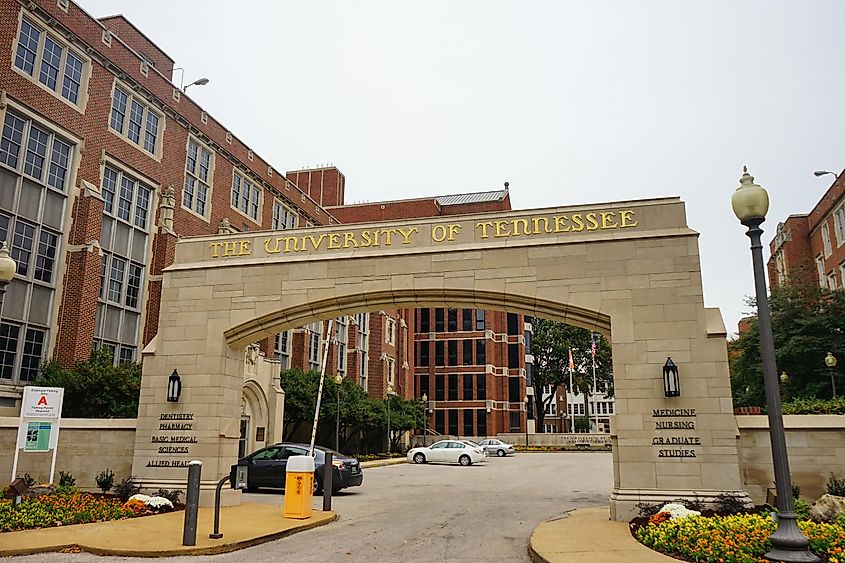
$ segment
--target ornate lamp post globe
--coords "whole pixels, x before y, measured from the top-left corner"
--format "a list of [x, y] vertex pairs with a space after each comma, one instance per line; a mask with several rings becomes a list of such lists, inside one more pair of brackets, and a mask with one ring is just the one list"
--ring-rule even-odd
[[771, 561], [800, 562], [816, 562], [820, 560], [809, 550], [809, 542], [798, 527], [793, 505], [792, 489], [781, 406], [781, 400], [776, 366], [769, 305], [763, 261], [761, 236], [763, 232], [760, 226], [764, 221], [769, 205], [769, 199], [766, 190], [754, 182], [754, 178], [748, 172], [744, 166], [739, 188], [733, 193], [731, 201], [735, 215], [748, 229], [746, 233], [751, 241], [752, 258], [764, 383], [777, 496], [777, 506], [779, 510], [777, 528], [771, 537], [772, 549], [764, 556]]
[[2, 312], [3, 300], [5, 293], [7, 284], [12, 281], [16, 273], [16, 262], [9, 255], [7, 244], [4, 240], [0, 246], [0, 315]]

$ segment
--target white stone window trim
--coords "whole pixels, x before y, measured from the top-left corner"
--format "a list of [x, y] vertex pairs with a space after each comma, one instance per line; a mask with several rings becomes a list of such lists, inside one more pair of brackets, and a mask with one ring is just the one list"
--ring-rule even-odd
[[[282, 200], [278, 198], [274, 198], [273, 209], [273, 214], [271, 220], [271, 228], [274, 230], [280, 230], [293, 229], [297, 227], [299, 223], [299, 215], [293, 207], [287, 204]], [[293, 219], [292, 225], [288, 225], [287, 222], [282, 220], [283, 215]], [[286, 213], [277, 212], [277, 210], [284, 210]]]
[[832, 254], [832, 243], [830, 235], [830, 230], [828, 221], [825, 219], [821, 226], [821, 236], [823, 244], [823, 250], [825, 258], [829, 258]]
[[834, 231], [838, 247], [845, 244], [845, 200], [833, 211]]
[[[91, 59], [74, 46], [70, 45], [66, 39], [49, 29], [45, 23], [31, 13], [21, 10], [19, 13], [17, 27], [11, 46], [11, 69], [18, 74], [52, 95], [62, 102], [80, 113], [84, 113], [88, 99], [88, 84], [91, 74]], [[57, 44], [64, 48], [60, 65], [61, 75], [63, 79], [66, 66], [67, 55], [69, 51], [82, 62], [82, 69], [77, 102], [75, 104], [61, 95], [62, 80], [57, 80], [56, 91], [41, 82], [37, 76], [40, 72], [40, 64], [43, 59], [44, 40], [47, 35]], [[41, 32], [32, 76], [16, 66], [15, 61], [21, 30], [21, 24], [25, 14], [29, 22]]]
[[817, 271], [818, 278], [818, 282], [821, 287], [827, 287], [827, 276], [826, 276], [824, 260], [823, 256], [821, 254], [816, 256], [815, 260]]
[[[115, 79], [112, 86], [107, 115], [107, 130], [138, 150], [145, 155], [150, 157], [161, 163], [163, 151], [163, 142], [166, 126], [166, 117], [151, 102], [142, 96], [130, 86]], [[127, 103], [122, 131], [115, 130], [112, 126], [112, 115], [115, 92], [117, 88], [127, 94]], [[142, 119], [139, 144], [129, 138], [129, 117], [133, 100], [143, 107]], [[152, 153], [145, 148], [147, 118], [148, 112], [154, 114], [158, 119], [158, 126], [155, 143], [155, 152]]]
[[395, 385], [396, 375], [396, 365], [395, 358], [389, 356], [385, 356], [385, 363], [387, 384], [392, 386]]
[[391, 317], [385, 317], [386, 321], [385, 335], [385, 339], [386, 343], [391, 345], [395, 345], [396, 335], [396, 324], [395, 320]]
[[[189, 156], [189, 148], [191, 141], [195, 142], [198, 146], [206, 149], [210, 154], [208, 189], [206, 201], [205, 215], [199, 213], [192, 208], [184, 205], [184, 198], [185, 180], [188, 174], [186, 166], [183, 166], [183, 181], [178, 196], [177, 195], [181, 208], [209, 224], [212, 213], [212, 200], [214, 185], [213, 179], [216, 167], [216, 152], [208, 145], [204, 143], [197, 137], [189, 134], [185, 147], [185, 164]], [[190, 175], [199, 182], [199, 176]]]
[[[255, 224], [261, 225], [263, 215], [264, 189], [262, 185], [249, 176], [246, 172], [237, 168], [233, 168], [232, 181], [229, 200], [230, 208]], [[239, 177], [240, 185], [242, 191], [245, 183], [249, 186], [250, 192], [248, 197], [247, 212], [245, 212], [240, 208], [240, 204], [243, 200], [243, 194], [239, 191], [238, 202], [238, 208], [233, 203], [233, 198], [235, 186], [235, 176]], [[257, 216], [253, 217], [249, 212], [253, 205], [252, 194], [252, 188], [256, 188], [258, 197], [257, 206]]]

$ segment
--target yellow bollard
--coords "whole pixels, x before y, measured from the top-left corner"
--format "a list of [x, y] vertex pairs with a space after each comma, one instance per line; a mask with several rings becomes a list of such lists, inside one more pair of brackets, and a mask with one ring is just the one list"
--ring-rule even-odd
[[313, 456], [305, 455], [303, 456], [293, 456], [288, 459], [286, 470], [284, 508], [284, 518], [305, 519], [310, 518], [312, 514], [312, 502], [315, 464]]

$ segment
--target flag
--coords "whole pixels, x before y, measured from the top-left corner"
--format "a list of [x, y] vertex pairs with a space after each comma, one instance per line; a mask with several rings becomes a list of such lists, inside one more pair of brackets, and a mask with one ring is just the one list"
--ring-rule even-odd
[[591, 332], [591, 349], [592, 359], [595, 360], [596, 354], [596, 347], [595, 334]]
[[571, 373], [574, 369], [574, 363], [571, 348], [569, 350], [569, 365], [570, 371]]

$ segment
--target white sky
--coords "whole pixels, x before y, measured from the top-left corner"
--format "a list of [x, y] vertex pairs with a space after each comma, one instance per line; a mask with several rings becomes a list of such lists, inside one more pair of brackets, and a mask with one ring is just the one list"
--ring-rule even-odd
[[333, 163], [347, 177], [347, 203], [499, 189], [508, 180], [514, 209], [678, 195], [686, 202], [689, 226], [699, 231], [706, 305], [721, 307], [729, 331], [734, 331], [753, 287], [748, 239], [732, 212], [729, 201], [745, 163], [771, 196], [765, 242], [788, 214], [809, 212], [834, 177], [813, 178], [813, 169], [843, 170], [845, 129], [842, 24], [845, 19], [845, 1], [825, 1], [581, 1], [280, 2], [197, 0], [81, 0], [81, 5], [96, 17], [122, 13], [185, 69], [185, 82], [208, 76], [210, 84], [191, 88], [188, 94], [280, 171]]

